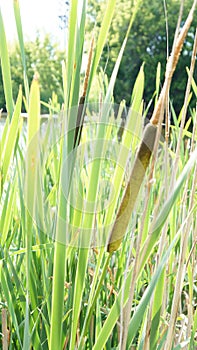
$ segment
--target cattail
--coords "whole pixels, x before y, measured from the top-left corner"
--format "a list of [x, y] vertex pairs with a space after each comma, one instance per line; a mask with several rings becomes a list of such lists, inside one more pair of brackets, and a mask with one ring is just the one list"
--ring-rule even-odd
[[141, 184], [143, 181], [147, 167], [148, 167], [151, 155], [153, 151], [157, 130], [157, 127], [151, 124], [147, 124], [144, 130], [142, 141], [138, 150], [134, 163], [129, 181], [127, 185], [125, 193], [118, 212], [115, 223], [112, 230], [108, 245], [108, 252], [112, 252], [116, 250], [120, 245], [127, 228], [130, 218], [131, 213], [133, 210], [140, 188]]
[[83, 125], [84, 119], [84, 107], [86, 96], [88, 85], [89, 78], [91, 65], [92, 61], [93, 50], [94, 44], [94, 36], [92, 39], [88, 57], [88, 62], [85, 77], [84, 83], [82, 96], [80, 98], [78, 109], [77, 119], [75, 131], [74, 142], [74, 148], [79, 145], [80, 142]]
[[145, 127], [141, 142], [138, 149], [130, 177], [118, 211], [117, 216], [110, 235], [108, 243], [107, 250], [110, 253], [118, 249], [124, 236], [129, 223], [131, 214], [133, 210], [141, 185], [145, 177], [146, 170], [149, 165], [151, 156], [153, 152], [157, 133], [157, 126], [162, 122], [164, 113], [165, 104], [165, 100], [170, 88], [171, 80], [177, 64], [184, 41], [193, 19], [193, 16], [197, 1], [195, 0], [185, 23], [173, 47], [173, 49], [166, 66], [165, 80], [157, 103], [153, 112], [153, 114], [149, 124]]

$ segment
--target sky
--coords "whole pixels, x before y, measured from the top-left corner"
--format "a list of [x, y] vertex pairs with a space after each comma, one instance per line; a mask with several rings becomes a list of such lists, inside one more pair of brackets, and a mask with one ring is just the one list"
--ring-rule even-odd
[[[19, 0], [21, 15], [22, 19], [23, 31], [25, 40], [33, 40], [35, 37], [38, 30], [42, 34], [47, 33], [51, 33], [55, 41], [59, 42], [60, 45], [62, 45], [64, 40], [64, 33], [59, 27], [60, 22], [58, 16], [60, 13], [62, 0]], [[17, 36], [16, 32], [14, 15], [13, 10], [13, 0], [0, 0], [0, 6], [3, 18], [6, 31], [7, 40], [12, 42], [16, 40]]]

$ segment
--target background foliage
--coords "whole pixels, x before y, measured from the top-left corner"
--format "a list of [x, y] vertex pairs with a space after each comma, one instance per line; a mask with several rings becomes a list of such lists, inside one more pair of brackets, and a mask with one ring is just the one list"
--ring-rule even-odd
[[[64, 58], [64, 52], [59, 49], [57, 44], [52, 41], [50, 35], [46, 35], [43, 39], [38, 33], [35, 41], [30, 41], [26, 42], [25, 46], [25, 50], [27, 66], [27, 74], [29, 82], [31, 82], [36, 70], [38, 72], [40, 77], [41, 95], [41, 100], [48, 103], [52, 96], [52, 93], [55, 92], [58, 96], [59, 101], [62, 102], [63, 100], [62, 83], [62, 62]], [[19, 49], [18, 45], [13, 45], [10, 49], [11, 54], [10, 55], [11, 72], [13, 91], [14, 99], [16, 99], [18, 93], [18, 89], [19, 85], [23, 84], [23, 69], [21, 61], [20, 49]], [[5, 101], [5, 97], [2, 92], [0, 95], [0, 108], [6, 109]], [[0, 91], [4, 92], [3, 91], [3, 86], [1, 68], [0, 70]], [[48, 108], [42, 106], [42, 112], [48, 112]], [[24, 106], [23, 109], [24, 112]]]
[[[145, 84], [144, 101], [148, 104], [155, 90], [155, 79], [158, 62], [161, 62], [161, 82], [163, 81], [167, 56], [172, 44], [176, 27], [180, 3], [178, 0], [171, 0], [167, 1], [165, 10], [163, 1], [154, 0], [150, 2], [148, 0], [144, 0], [134, 22], [127, 44], [120, 67], [114, 91], [115, 102], [118, 103], [124, 98], [129, 105], [132, 90], [137, 75], [143, 62], [145, 62]], [[39, 72], [41, 87], [41, 100], [48, 103], [54, 90], [58, 96], [59, 101], [63, 102], [62, 91], [62, 74], [61, 63], [64, 58], [64, 53], [59, 50], [58, 45], [52, 42], [50, 35], [46, 35], [44, 39], [41, 39], [38, 32], [35, 42], [27, 42], [25, 46], [25, 51], [27, 59], [27, 72], [29, 81], [31, 81], [35, 70]], [[109, 78], [110, 77], [127, 30], [133, 7], [133, 0], [117, 0], [114, 17], [112, 23], [108, 36], [108, 40], [103, 52], [100, 65]], [[176, 99], [172, 100], [176, 112], [179, 113], [182, 106], [187, 78], [186, 68], [190, 63], [192, 48], [192, 44], [197, 23], [195, 18], [184, 46], [183, 51], [173, 79], [171, 90]], [[98, 31], [101, 25], [106, 4], [105, 0], [90, 0], [87, 7], [88, 15], [87, 29], [90, 37], [96, 22], [97, 28], [94, 32]], [[18, 92], [18, 87], [23, 81], [23, 72], [19, 50], [17, 46], [11, 48], [11, 69], [14, 97], [16, 97]], [[185, 0], [183, 22], [192, 4], [192, 0]], [[5, 109], [5, 98], [2, 92], [0, 98], [0, 108]], [[0, 69], [0, 91], [3, 91], [2, 78]], [[46, 108], [42, 106], [42, 112], [46, 112]], [[193, 97], [192, 107], [196, 103]]]

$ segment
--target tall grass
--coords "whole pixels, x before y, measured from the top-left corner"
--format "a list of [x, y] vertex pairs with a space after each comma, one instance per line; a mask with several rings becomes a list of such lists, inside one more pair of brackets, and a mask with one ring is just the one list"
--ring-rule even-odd
[[[139, 71], [131, 97], [131, 104], [127, 110], [123, 100], [119, 107], [113, 104], [113, 89], [130, 30], [141, 1], [136, 1], [127, 33], [109, 81], [105, 83], [98, 105], [91, 105], [89, 98], [93, 80], [97, 77], [99, 63], [113, 16], [116, 1], [108, 0], [101, 28], [98, 35], [92, 41], [85, 81], [81, 87], [83, 53], [86, 36], [85, 30], [87, 1], [82, 1], [82, 11], [78, 11], [79, 1], [71, 0], [68, 45], [62, 67], [64, 103], [56, 120], [53, 116], [53, 98], [50, 107], [49, 119], [43, 121], [40, 115], [40, 99], [39, 76], [36, 72], [30, 87], [27, 80], [22, 24], [18, 0], [13, 3], [24, 74], [25, 97], [20, 87], [17, 100], [13, 102], [9, 58], [3, 20], [0, 12], [0, 56], [8, 116], [1, 137], [0, 150], [1, 160], [0, 179], [1, 183], [0, 268], [0, 288], [1, 334], [3, 350], [10, 349], [126, 349], [193, 349], [197, 348], [196, 273], [197, 212], [196, 199], [197, 165], [197, 110], [189, 108], [190, 91], [197, 97], [197, 90], [193, 75], [196, 53], [197, 39], [196, 35], [183, 108], [179, 117], [170, 107], [174, 121], [169, 137], [162, 138], [160, 134], [161, 122], [166, 108], [166, 97], [169, 91], [171, 77], [176, 65], [183, 41], [192, 20], [192, 11], [181, 33], [177, 30], [171, 58], [167, 66], [166, 79], [163, 89], [159, 91], [160, 81], [158, 64], [155, 92], [155, 107], [150, 127], [155, 131], [150, 144], [142, 129], [148, 109], [144, 110], [143, 95], [145, 78], [143, 65]], [[24, 97], [28, 115], [27, 126], [21, 116], [21, 106]], [[187, 111], [194, 128], [190, 132], [184, 121]], [[126, 126], [122, 128], [121, 116], [126, 111], [127, 115]], [[118, 118], [113, 117], [118, 109]]]

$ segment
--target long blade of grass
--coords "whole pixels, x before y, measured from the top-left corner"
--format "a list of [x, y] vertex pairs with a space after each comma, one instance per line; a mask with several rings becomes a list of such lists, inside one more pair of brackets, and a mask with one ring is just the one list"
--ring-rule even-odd
[[[80, 114], [80, 109], [83, 110], [83, 108], [80, 104], [84, 105], [85, 100], [84, 96], [80, 102], [79, 96], [80, 86], [80, 75], [82, 64], [83, 50], [84, 44], [85, 30], [86, 8], [86, 0], [83, 0], [82, 5], [82, 12], [79, 11], [79, 5], [78, 1], [71, 2], [70, 22], [69, 33], [68, 50], [68, 54], [66, 68], [66, 77], [64, 77], [65, 97], [66, 97], [65, 104], [69, 108], [68, 115], [68, 131], [68, 152], [71, 152], [75, 143], [75, 129], [77, 121], [77, 114]], [[70, 69], [71, 66], [74, 69]], [[80, 106], [77, 108], [78, 104]]]
[[62, 326], [64, 299], [64, 282], [65, 274], [66, 252], [66, 235], [68, 234], [67, 219], [67, 198], [64, 191], [63, 184], [65, 184], [65, 180], [68, 181], [68, 163], [65, 168], [64, 163], [67, 156], [67, 141], [64, 136], [61, 141], [61, 154], [60, 177], [59, 186], [58, 213], [56, 229], [55, 242], [54, 264], [53, 273], [52, 305], [51, 316], [51, 328], [49, 348], [50, 350], [62, 348]]
[[161, 310], [163, 300], [165, 284], [165, 271], [163, 270], [159, 279], [155, 290], [154, 297], [152, 313], [151, 327], [150, 338], [150, 348], [151, 350], [155, 350], [157, 347], [158, 340], [159, 336], [159, 326], [160, 322]]
[[82, 4], [81, 17], [79, 15], [79, 9], [78, 12], [78, 26], [76, 32], [76, 39], [75, 54], [74, 67], [72, 77], [72, 82], [70, 90], [70, 101], [69, 106], [77, 106], [79, 102], [79, 98], [80, 84], [81, 82], [79, 77], [81, 72], [83, 55], [84, 44], [85, 34], [85, 26], [86, 12], [87, 0], [83, 0]]
[[12, 158], [15, 146], [16, 146], [17, 136], [19, 129], [19, 123], [21, 110], [22, 102], [22, 89], [20, 88], [18, 96], [14, 110], [13, 115], [11, 122], [7, 131], [6, 140], [5, 140], [3, 145], [2, 146], [2, 174], [2, 178], [3, 182], [5, 182], [9, 166], [12, 160]]
[[105, 44], [113, 16], [115, 8], [116, 2], [116, 0], [108, 0], [106, 9], [104, 17], [102, 23], [101, 27], [97, 41], [96, 49], [94, 57], [91, 71], [90, 76], [90, 82], [87, 93], [87, 96], [90, 89], [91, 83], [95, 75], [103, 50]]
[[1, 238], [1, 245], [3, 248], [5, 244], [8, 237], [8, 235], [10, 228], [10, 224], [13, 217], [13, 212], [12, 210], [14, 206], [14, 204], [16, 200], [16, 181], [13, 182], [11, 187], [9, 183], [6, 193], [6, 196], [2, 212], [2, 217], [3, 219], [1, 221], [1, 233], [2, 231]]
[[72, 0], [70, 4], [70, 8], [69, 27], [69, 31], [68, 48], [67, 69], [67, 83], [66, 88], [67, 86], [67, 93], [66, 95], [68, 99], [66, 102], [66, 107], [71, 107], [72, 98], [71, 96], [70, 98], [72, 89], [71, 88], [72, 80], [74, 73], [75, 68], [76, 70], [76, 63], [77, 65], [76, 58], [76, 38], [77, 34], [78, 6], [78, 0]]
[[25, 324], [23, 350], [29, 349], [31, 341], [30, 337], [29, 320], [29, 313], [31, 289], [31, 280], [32, 248], [33, 226], [33, 219], [34, 211], [35, 197], [37, 182], [37, 171], [39, 152], [39, 140], [40, 114], [40, 95], [38, 77], [36, 74], [31, 86], [30, 94], [29, 109], [28, 118], [27, 141], [26, 169], [25, 197], [26, 201], [26, 230], [25, 235], [27, 251], [26, 255], [26, 311]]
[[6, 106], [9, 118], [11, 119], [14, 107], [13, 97], [12, 90], [11, 76], [10, 69], [10, 64], [8, 50], [4, 25], [1, 10], [0, 8], [0, 54], [2, 70], [3, 83], [6, 102]]
[[23, 33], [21, 16], [19, 2], [19, 0], [13, 0], [14, 8], [14, 10], [16, 25], [18, 35], [18, 39], [20, 48], [22, 63], [23, 67], [24, 83], [26, 100], [29, 102], [29, 86], [27, 74], [26, 57], [25, 53], [25, 49]]

